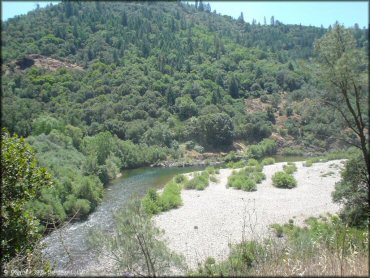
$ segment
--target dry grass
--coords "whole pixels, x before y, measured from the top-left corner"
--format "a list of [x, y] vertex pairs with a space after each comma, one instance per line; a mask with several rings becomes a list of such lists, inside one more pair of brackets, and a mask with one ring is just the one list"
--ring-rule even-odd
[[291, 254], [289, 248], [285, 252], [277, 255], [276, 259], [269, 260], [263, 263], [257, 264], [249, 274], [253, 276], [368, 276], [368, 255], [365, 253], [359, 253], [355, 252], [348, 256], [342, 258], [341, 255], [326, 248], [318, 248], [316, 254], [312, 256], [303, 256], [297, 257]]

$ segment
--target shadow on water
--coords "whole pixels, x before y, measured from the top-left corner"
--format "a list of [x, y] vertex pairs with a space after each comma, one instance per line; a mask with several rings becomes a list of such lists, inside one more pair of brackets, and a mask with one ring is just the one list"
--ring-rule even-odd
[[121, 177], [116, 179], [109, 184], [104, 193], [103, 200], [96, 210], [84, 221], [66, 225], [64, 228], [57, 230], [48, 235], [43, 241], [46, 245], [45, 252], [55, 266], [56, 272], [67, 271], [66, 274], [79, 272], [90, 268], [89, 266], [94, 259], [87, 245], [87, 237], [90, 229], [94, 228], [108, 230], [112, 229], [114, 211], [124, 206], [131, 196], [135, 195], [140, 197], [145, 195], [147, 191], [150, 187], [160, 188], [173, 177], [178, 174], [200, 170], [204, 170], [205, 166], [194, 166], [192, 167], [154, 168], [142, 168], [124, 171]]

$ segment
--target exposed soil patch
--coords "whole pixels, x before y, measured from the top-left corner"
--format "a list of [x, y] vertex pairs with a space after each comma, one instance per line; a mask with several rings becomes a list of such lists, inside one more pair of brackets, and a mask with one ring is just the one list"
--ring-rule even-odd
[[60, 68], [64, 68], [72, 70], [83, 70], [83, 68], [77, 64], [71, 63], [65, 60], [52, 58], [37, 54], [31, 54], [15, 61], [9, 63], [8, 68], [13, 69], [20, 70], [24, 70], [32, 66], [35, 66], [40, 68], [44, 68], [51, 71], [55, 71], [59, 69]]

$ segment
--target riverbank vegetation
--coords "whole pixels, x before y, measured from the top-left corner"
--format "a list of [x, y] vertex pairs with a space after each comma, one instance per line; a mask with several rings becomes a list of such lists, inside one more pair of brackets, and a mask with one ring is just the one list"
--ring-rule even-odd
[[266, 178], [263, 172], [263, 166], [258, 163], [255, 159], [250, 159], [247, 164], [245, 168], [243, 168], [236, 172], [234, 172], [230, 175], [228, 179], [227, 186], [237, 189], [241, 189], [245, 191], [256, 191], [257, 189], [256, 185]]
[[368, 233], [366, 229], [350, 228], [343, 222], [335, 216], [307, 219], [304, 228], [294, 225], [293, 221], [283, 225], [273, 225], [276, 236], [259, 240], [241, 242], [232, 246], [230, 254], [227, 260], [217, 264], [213, 258], [209, 258], [193, 275], [210, 276], [266, 276], [309, 275], [320, 276], [324, 275], [335, 276], [366, 276], [368, 272], [367, 264], [368, 258]]
[[170, 181], [165, 185], [162, 192], [158, 193], [155, 188], [150, 188], [146, 194], [142, 201], [143, 206], [145, 210], [149, 215], [153, 215], [179, 207], [182, 203], [181, 194], [181, 190], [185, 189], [188, 190], [190, 189], [203, 190], [208, 186], [210, 181], [216, 182], [217, 180], [215, 176], [220, 171], [212, 167], [207, 167], [205, 171], [197, 172], [193, 173], [190, 178], [184, 175], [177, 175]]
[[280, 171], [276, 173], [275, 173], [272, 178], [273, 184], [275, 187], [282, 188], [286, 188], [290, 189], [295, 187], [297, 186], [297, 182], [295, 178], [290, 174], [285, 171]]
[[[336, 24], [328, 28], [285, 24], [273, 18], [270, 24], [249, 23], [212, 12], [209, 4], [192, 5], [179, 1], [173, 3], [129, 2], [64, 2], [6, 20], [2, 30], [2, 112], [1, 123], [8, 131], [1, 131], [4, 144], [1, 161], [17, 173], [2, 168], [2, 183], [6, 185], [1, 217], [6, 235], [15, 235], [17, 239], [3, 238], [1, 244], [7, 261], [25, 248], [31, 252], [34, 239], [23, 236], [27, 233], [36, 237], [70, 219], [83, 220], [99, 205], [105, 188], [122, 170], [172, 161], [190, 162], [196, 160], [206, 160], [216, 156], [232, 168], [246, 167], [234, 179], [231, 186], [252, 189], [262, 177], [259, 168], [274, 162], [266, 160], [259, 166], [252, 161], [276, 154], [328, 154], [324, 157], [307, 159], [306, 165], [332, 158], [350, 158], [333, 198], [349, 209], [341, 214], [342, 220], [357, 226], [368, 216], [367, 196], [370, 168], [366, 136], [368, 95], [367, 64], [368, 30], [356, 26], [349, 28]], [[161, 195], [151, 190], [146, 197], [146, 209], [151, 214], [181, 206], [181, 188], [202, 190], [216, 177], [210, 169], [188, 180], [180, 177], [166, 185]], [[367, 173], [351, 175], [360, 168], [361, 159], [353, 160], [357, 152], [352, 149], [346, 153], [329, 151], [346, 149], [350, 144], [360, 148]], [[284, 172], [293, 172], [293, 166]]]

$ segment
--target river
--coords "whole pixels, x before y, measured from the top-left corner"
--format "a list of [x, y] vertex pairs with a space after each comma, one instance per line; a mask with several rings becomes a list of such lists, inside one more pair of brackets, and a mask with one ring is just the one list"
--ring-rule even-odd
[[93, 213], [89, 215], [88, 219], [82, 222], [72, 223], [68, 224], [64, 227], [53, 232], [42, 240], [46, 247], [42, 250], [54, 266], [55, 272], [61, 275], [72, 275], [81, 274], [92, 271], [96, 267], [94, 257], [91, 251], [89, 250], [86, 242], [89, 230], [93, 228], [109, 230], [112, 226], [113, 222], [113, 212], [125, 205], [131, 196], [135, 195], [143, 197], [150, 187], [160, 188], [175, 175], [199, 170], [203, 170], [206, 166], [193, 166], [194, 167], [152, 168], [143, 168], [124, 171], [121, 177], [111, 182], [105, 190], [103, 198], [101, 203]]

